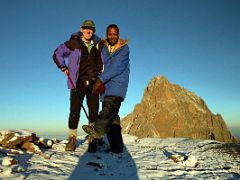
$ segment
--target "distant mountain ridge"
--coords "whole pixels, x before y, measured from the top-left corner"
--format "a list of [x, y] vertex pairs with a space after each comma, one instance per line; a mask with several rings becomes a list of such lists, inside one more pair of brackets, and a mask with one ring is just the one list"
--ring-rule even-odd
[[181, 137], [197, 139], [208, 139], [226, 142], [236, 142], [236, 140], [229, 131], [223, 119], [220, 114], [213, 114], [209, 109], [203, 99], [199, 97], [192, 92], [176, 84], [172, 84], [163, 76], [158, 76], [153, 78], [145, 89], [143, 98], [140, 103], [135, 105], [134, 111], [122, 119], [121, 124], [123, 129], [123, 133], [127, 133], [141, 138], [146, 137], [159, 137], [163, 138], [172, 137]]

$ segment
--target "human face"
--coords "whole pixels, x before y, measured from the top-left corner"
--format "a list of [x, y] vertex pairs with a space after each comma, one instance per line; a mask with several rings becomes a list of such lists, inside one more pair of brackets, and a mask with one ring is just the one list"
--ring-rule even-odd
[[87, 42], [91, 41], [91, 39], [94, 33], [94, 28], [88, 27], [83, 27], [85, 28], [81, 28], [82, 36], [83, 41]]
[[116, 28], [109, 28], [107, 32], [107, 39], [110, 45], [114, 46], [118, 41], [119, 37], [119, 34]]

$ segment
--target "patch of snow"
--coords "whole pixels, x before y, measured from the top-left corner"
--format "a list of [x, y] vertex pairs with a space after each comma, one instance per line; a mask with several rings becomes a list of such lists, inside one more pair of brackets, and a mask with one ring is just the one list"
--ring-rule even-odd
[[17, 164], [18, 163], [14, 158], [10, 157], [4, 157], [2, 161], [2, 165], [5, 166], [10, 166], [14, 164]]
[[62, 152], [66, 151], [65, 150], [66, 144], [60, 143], [58, 144], [54, 144], [52, 147], [52, 149]]
[[[107, 142], [103, 145], [98, 147], [98, 153], [86, 153], [88, 145], [86, 136], [78, 136], [76, 152], [65, 152], [65, 148], [67, 140], [53, 145], [51, 149], [45, 149], [43, 155], [31, 154], [27, 153], [14, 155], [14, 159], [18, 160], [19, 164], [11, 166], [11, 167], [0, 165], [0, 179], [21, 179], [25, 178], [30, 179], [94, 179], [100, 180], [121, 179], [129, 179], [133, 180], [144, 179], [210, 179], [236, 179], [240, 178], [240, 157], [227, 154], [222, 152], [216, 148], [221, 142], [206, 140], [195, 140], [184, 138], [168, 138], [164, 139], [158, 138], [146, 138], [140, 139], [136, 137], [124, 134], [123, 137], [125, 146], [122, 154], [114, 154], [107, 151], [109, 147]], [[0, 156], [0, 163], [7, 157]], [[178, 159], [175, 162], [171, 157]]]
[[9, 140], [7, 141], [9, 142], [13, 142], [17, 140], [18, 138], [16, 134], [14, 137], [13, 137]]
[[190, 155], [187, 160], [182, 163], [187, 166], [196, 167], [198, 165], [198, 161], [196, 157], [191, 155]]

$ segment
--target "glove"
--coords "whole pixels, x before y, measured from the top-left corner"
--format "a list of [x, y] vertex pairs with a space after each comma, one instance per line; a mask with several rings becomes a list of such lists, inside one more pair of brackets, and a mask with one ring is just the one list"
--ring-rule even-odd
[[103, 83], [100, 79], [97, 79], [94, 85], [93, 84], [92, 93], [97, 95], [100, 94], [104, 93], [105, 89], [105, 87]]
[[100, 95], [104, 93], [105, 91], [105, 85], [102, 83], [99, 87], [99, 93]]

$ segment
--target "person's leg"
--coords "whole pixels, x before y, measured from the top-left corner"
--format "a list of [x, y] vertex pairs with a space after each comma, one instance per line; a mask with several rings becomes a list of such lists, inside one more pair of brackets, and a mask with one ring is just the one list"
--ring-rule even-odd
[[78, 83], [77, 88], [77, 93], [75, 90], [71, 90], [70, 95], [70, 111], [68, 123], [69, 131], [69, 139], [65, 149], [67, 151], [74, 151], [76, 147], [77, 130], [80, 116], [81, 105], [83, 101], [85, 94], [85, 90]]
[[102, 110], [99, 114], [97, 121], [95, 124], [96, 129], [100, 132], [100, 133], [105, 134], [109, 131], [109, 128], [112, 123], [114, 120], [118, 115], [119, 110], [121, 105], [121, 102], [124, 100], [120, 97], [114, 96], [106, 96], [104, 99], [102, 106]]
[[80, 113], [81, 107], [85, 94], [85, 89], [82, 84], [83, 83], [77, 83], [77, 91], [75, 90], [71, 90], [70, 99], [70, 112], [68, 124], [69, 129], [73, 130], [78, 128], [78, 125], [80, 117]]
[[[86, 93], [88, 109], [89, 113], [89, 124], [95, 122], [98, 116], [99, 104], [99, 95], [96, 95], [92, 93], [92, 88], [88, 88]], [[97, 140], [90, 136], [88, 138], [88, 150], [87, 150], [88, 152], [93, 153], [97, 151]]]
[[98, 116], [99, 108], [99, 95], [97, 95], [92, 93], [92, 88], [88, 88], [86, 93], [87, 103], [89, 115], [89, 124], [95, 122]]
[[83, 130], [90, 135], [94, 136], [97, 139], [101, 138], [101, 137], [109, 131], [109, 128], [113, 121], [118, 115], [119, 109], [123, 100], [121, 97], [115, 96], [106, 96], [104, 99], [102, 106], [102, 111], [100, 112], [98, 117], [97, 120], [94, 125], [90, 126], [86, 125], [83, 126]]
[[120, 118], [118, 115], [113, 121], [112, 126], [111, 124], [109, 132], [107, 134], [108, 141], [111, 148], [111, 151], [114, 153], [122, 153], [123, 151], [123, 141], [122, 137], [121, 130], [122, 129], [120, 125]]

